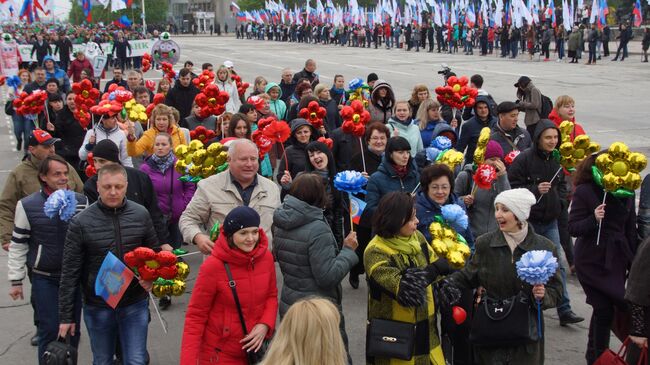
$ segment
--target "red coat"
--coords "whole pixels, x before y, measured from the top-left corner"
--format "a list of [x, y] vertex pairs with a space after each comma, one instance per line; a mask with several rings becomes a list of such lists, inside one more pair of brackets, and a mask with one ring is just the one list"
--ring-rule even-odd
[[[586, 134], [582, 126], [575, 121], [575, 117], [574, 119], [570, 121], [574, 123], [574, 129], [572, 134], [571, 135], [571, 142], [577, 136]], [[563, 120], [562, 119], [557, 113], [556, 109], [554, 108], [549, 115], [548, 118], [550, 120], [559, 128], [559, 127]]]
[[82, 62], [75, 58], [70, 64], [68, 71], [68, 76], [72, 78], [74, 82], [79, 82], [81, 79], [81, 72], [85, 69], [89, 69], [90, 73], [89, 77], [92, 79], [94, 77], [94, 73], [92, 65], [86, 57]]
[[270, 328], [267, 338], [272, 336], [277, 316], [278, 306], [275, 265], [268, 247], [268, 241], [264, 232], [260, 228], [260, 243], [252, 252], [246, 253], [229, 247], [222, 231], [211, 254], [201, 266], [186, 313], [182, 344], [181, 359], [180, 364], [192, 365], [199, 364], [231, 364], [243, 365], [247, 364], [246, 356], [239, 341], [244, 337], [237, 310], [223, 262], [228, 262], [231, 270], [247, 327], [249, 332], [256, 324], [263, 323]]

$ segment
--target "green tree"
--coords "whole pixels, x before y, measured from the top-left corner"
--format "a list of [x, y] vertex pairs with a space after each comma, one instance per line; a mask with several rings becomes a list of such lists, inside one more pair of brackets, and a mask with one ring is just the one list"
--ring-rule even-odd
[[[115, 12], [111, 12], [110, 6], [105, 9], [100, 5], [93, 6], [91, 10], [92, 18], [92, 23], [102, 22], [107, 25], [118, 19], [123, 15], [127, 15], [134, 24], [142, 24], [141, 13], [142, 15], [141, 3], [139, 0], [135, 0], [130, 8], [125, 9]], [[145, 0], [146, 20], [147, 24], [163, 23], [166, 22], [168, 13], [168, 2], [157, 0]], [[70, 23], [77, 25], [87, 22], [85, 17], [82, 8], [77, 1], [72, 1], [72, 7], [69, 16]]]

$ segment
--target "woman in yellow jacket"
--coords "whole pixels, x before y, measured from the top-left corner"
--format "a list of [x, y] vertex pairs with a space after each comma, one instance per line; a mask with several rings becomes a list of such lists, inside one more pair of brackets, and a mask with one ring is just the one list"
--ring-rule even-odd
[[151, 118], [153, 122], [153, 126], [144, 132], [139, 139], [136, 138], [134, 124], [129, 122], [127, 138], [127, 149], [128, 155], [133, 157], [142, 155], [145, 152], [147, 156], [153, 154], [153, 148], [156, 135], [162, 132], [168, 133], [172, 139], [172, 147], [174, 148], [179, 145], [187, 143], [184, 135], [174, 121], [171, 108], [163, 104], [158, 104], [152, 111]]
[[390, 192], [381, 199], [373, 217], [373, 229], [377, 234], [369, 243], [364, 253], [364, 264], [369, 286], [368, 309], [368, 319], [372, 331], [373, 319], [397, 321], [416, 324], [415, 329], [416, 334], [412, 357], [407, 360], [402, 360], [382, 354], [373, 353], [367, 349], [366, 357], [368, 365], [445, 365], [436, 323], [434, 300], [431, 283], [449, 271], [448, 265], [438, 259], [424, 237], [417, 229], [418, 220], [416, 216], [414, 199], [409, 193], [399, 192]]

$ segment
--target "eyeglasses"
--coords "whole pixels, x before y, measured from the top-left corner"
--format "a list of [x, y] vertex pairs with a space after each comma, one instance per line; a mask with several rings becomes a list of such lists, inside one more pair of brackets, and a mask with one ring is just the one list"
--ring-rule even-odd
[[450, 185], [431, 185], [429, 188], [429, 190], [434, 191], [446, 191], [450, 190]]

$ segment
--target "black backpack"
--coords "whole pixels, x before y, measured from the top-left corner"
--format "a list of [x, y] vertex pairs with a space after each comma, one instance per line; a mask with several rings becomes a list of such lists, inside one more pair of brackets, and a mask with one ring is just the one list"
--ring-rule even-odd
[[540, 118], [543, 119], [547, 119], [553, 108], [553, 103], [551, 99], [548, 96], [541, 94], [541, 99]]

